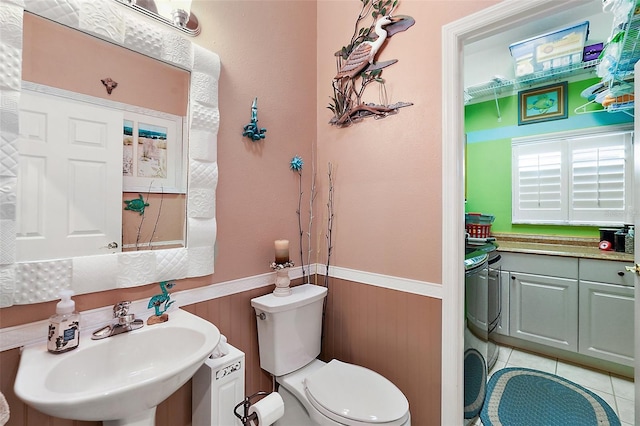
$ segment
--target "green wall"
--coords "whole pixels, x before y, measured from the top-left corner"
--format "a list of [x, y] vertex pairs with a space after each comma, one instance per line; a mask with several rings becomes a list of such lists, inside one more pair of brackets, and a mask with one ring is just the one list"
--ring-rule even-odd
[[[517, 137], [532, 136], [565, 131], [633, 122], [633, 117], [622, 112], [610, 113], [603, 111], [576, 115], [575, 109], [587, 103], [579, 94], [586, 88], [598, 82], [599, 78], [591, 78], [568, 84], [568, 118], [541, 123], [518, 126], [517, 113], [517, 94], [497, 99], [500, 111], [499, 117], [495, 99], [465, 106], [465, 131], [467, 136], [466, 155], [466, 212], [480, 212], [497, 216], [492, 227], [492, 232], [591, 237], [599, 237], [598, 227], [551, 225], [517, 225], [511, 223], [511, 139]], [[602, 109], [598, 104], [590, 104], [586, 110]]]

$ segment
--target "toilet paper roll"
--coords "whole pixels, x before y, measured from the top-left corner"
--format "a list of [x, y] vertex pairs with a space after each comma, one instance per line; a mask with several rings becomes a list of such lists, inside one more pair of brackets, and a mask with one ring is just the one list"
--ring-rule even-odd
[[277, 392], [273, 392], [268, 395], [256, 403], [250, 406], [248, 413], [249, 415], [256, 413], [258, 420], [258, 426], [267, 426], [271, 425], [283, 416], [284, 412], [284, 403], [282, 397]]

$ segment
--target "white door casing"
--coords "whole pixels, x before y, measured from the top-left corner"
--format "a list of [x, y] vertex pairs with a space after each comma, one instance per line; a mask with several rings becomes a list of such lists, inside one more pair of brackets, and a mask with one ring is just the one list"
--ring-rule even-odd
[[[634, 371], [635, 385], [635, 425], [640, 424], [640, 326], [637, 321], [640, 316], [640, 276], [637, 271], [634, 276], [635, 298], [635, 308], [634, 312], [635, 316], [634, 320], [635, 330], [634, 334], [635, 340], [635, 355], [635, 367]], [[634, 135], [634, 182], [637, 189], [640, 182], [640, 147]], [[640, 226], [640, 196], [634, 196], [634, 227], [636, 234]], [[640, 243], [637, 235], [634, 240], [634, 261], [635, 265], [640, 265]], [[635, 103], [634, 129], [640, 128], [640, 118], [638, 115], [640, 108]], [[640, 71], [640, 62], [637, 62], [634, 68], [636, 76]], [[640, 83], [635, 81], [635, 94], [640, 88]]]
[[[442, 351], [441, 424], [446, 426], [463, 424], [463, 393], [464, 311], [464, 271], [462, 266], [464, 258], [464, 148], [463, 49], [464, 45], [502, 32], [535, 20], [541, 20], [590, 1], [586, 0], [559, 1], [555, 0], [506, 0], [442, 27], [442, 99], [448, 99], [442, 106], [442, 242], [442, 280], [443, 286], [442, 309]], [[640, 407], [640, 392], [636, 389], [636, 407]], [[636, 329], [636, 354], [640, 350], [638, 333]], [[636, 384], [638, 384], [638, 371], [640, 364], [636, 356]], [[636, 408], [636, 424], [640, 424], [640, 410]], [[636, 315], [640, 310], [640, 303], [636, 297]], [[640, 211], [636, 200], [636, 212]], [[636, 179], [639, 179], [636, 165]]]
[[[16, 257], [18, 261], [28, 261], [93, 254], [103, 254], [120, 251], [122, 219], [122, 140], [123, 112], [41, 93], [22, 91], [20, 103], [20, 144], [17, 217]], [[107, 249], [107, 245], [114, 241], [118, 248]]]

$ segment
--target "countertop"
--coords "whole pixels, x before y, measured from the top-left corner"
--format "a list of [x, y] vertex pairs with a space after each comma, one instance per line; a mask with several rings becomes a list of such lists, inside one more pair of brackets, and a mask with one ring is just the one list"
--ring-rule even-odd
[[498, 244], [498, 251], [505, 252], [537, 254], [606, 260], [629, 262], [633, 263], [635, 255], [626, 253], [613, 251], [603, 251], [598, 248], [598, 238], [589, 238], [569, 237], [495, 233], [491, 235], [495, 237]]

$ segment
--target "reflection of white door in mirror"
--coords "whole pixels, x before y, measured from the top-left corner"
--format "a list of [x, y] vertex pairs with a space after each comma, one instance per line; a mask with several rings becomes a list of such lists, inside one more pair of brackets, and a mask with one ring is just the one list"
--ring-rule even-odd
[[18, 188], [16, 254], [17, 261], [30, 261], [90, 255], [120, 251], [122, 215], [120, 211], [122, 179], [121, 168], [121, 142], [120, 138], [123, 116], [121, 112], [34, 92], [23, 91], [20, 101], [19, 182]]

